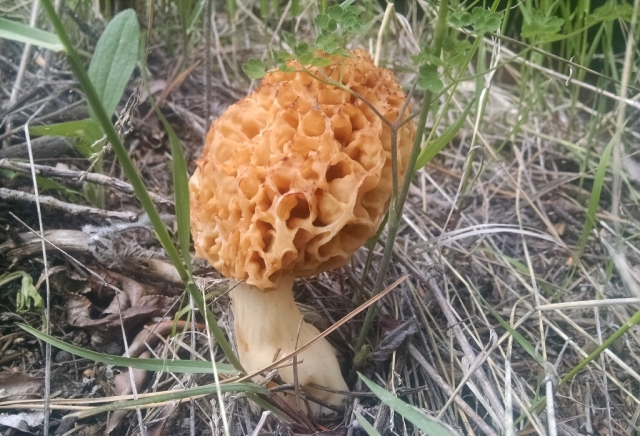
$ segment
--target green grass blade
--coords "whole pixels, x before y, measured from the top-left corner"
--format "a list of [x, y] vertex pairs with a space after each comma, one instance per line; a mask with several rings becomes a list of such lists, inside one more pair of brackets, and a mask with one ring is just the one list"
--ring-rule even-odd
[[356, 412], [355, 411], [356, 419], [362, 428], [367, 432], [368, 436], [381, 436], [379, 432], [360, 414]]
[[534, 346], [528, 341], [518, 332], [514, 329], [503, 319], [476, 290], [476, 295], [482, 303], [491, 313], [498, 321], [502, 327], [506, 329], [521, 347], [533, 358], [543, 367], [545, 367], [545, 362], [542, 356], [536, 351]]
[[170, 124], [154, 102], [152, 102], [153, 108], [163, 125], [168, 135], [171, 151], [174, 192], [179, 243], [184, 264], [190, 273], [192, 270], [190, 251], [190, 211], [188, 179], [188, 173], [181, 142]]
[[39, 46], [56, 52], [64, 49], [63, 45], [55, 34], [20, 23], [9, 20], [4, 18], [0, 18], [0, 39], [7, 39]]
[[36, 136], [58, 136], [77, 139], [75, 146], [82, 155], [89, 159], [97, 150], [91, 147], [104, 136], [99, 124], [91, 118], [86, 119], [42, 126], [29, 126], [29, 133]]
[[[208, 319], [212, 332], [221, 332], [213, 315], [205, 305], [202, 297], [171, 239], [170, 235], [148, 193], [141, 178], [130, 159], [128, 153], [103, 107], [101, 101], [88, 76], [77, 53], [74, 48], [50, 0], [42, 0], [42, 5], [49, 16], [56, 31], [65, 48], [70, 65], [87, 97], [89, 103], [95, 114], [97, 119], [110, 142], [124, 172], [134, 189], [135, 194], [148, 216], [153, 226], [159, 241], [164, 248], [189, 292], [194, 298], [197, 307]], [[231, 347], [224, 335], [216, 336], [220, 346], [233, 366], [237, 369], [242, 371], [242, 366], [233, 352]]]
[[[170, 391], [165, 393], [147, 396], [136, 400], [120, 401], [115, 401], [112, 403], [67, 415], [68, 417], [83, 418], [106, 412], [121, 410], [137, 407], [150, 405], [154, 405], [158, 403], [178, 400], [205, 395], [217, 394], [217, 387], [213, 384], [180, 390]], [[220, 392], [240, 392], [269, 395], [269, 391], [262, 386], [252, 383], [229, 383], [220, 385]]]
[[465, 109], [456, 122], [450, 126], [437, 138], [431, 143], [426, 145], [421, 151], [416, 162], [415, 169], [417, 170], [423, 167], [445, 147], [455, 136], [461, 128], [467, 116], [474, 104], [475, 100], [474, 98]]
[[402, 416], [427, 435], [432, 436], [448, 436], [457, 435], [458, 433], [447, 425], [436, 419], [427, 415], [418, 409], [406, 403], [373, 382], [360, 373], [357, 374], [368, 387], [377, 397], [394, 411]]
[[147, 191], [141, 178], [130, 159], [127, 152], [102, 104], [101, 100], [92, 83], [59, 18], [56, 13], [50, 0], [43, 0], [42, 5], [48, 14], [57, 33], [66, 50], [69, 63], [87, 97], [90, 107], [95, 113], [96, 117], [112, 146], [125, 174], [134, 188], [135, 195], [148, 215], [160, 242], [167, 252], [183, 281], [188, 282], [188, 274], [182, 263], [179, 255], [164, 224]]
[[[98, 41], [89, 67], [88, 74], [107, 115], [112, 116], [122, 96], [137, 61], [139, 48], [140, 30], [137, 18], [134, 10], [128, 9], [116, 15], [108, 25]], [[93, 107], [90, 107], [94, 119]]]
[[614, 142], [614, 140], [611, 140], [603, 152], [598, 165], [587, 211], [587, 215], [582, 233], [578, 243], [577, 250], [580, 258], [581, 257], [590, 234], [595, 225], [596, 221], [595, 219], [598, 208], [607, 168], [610, 160], [610, 156]]
[[[87, 350], [64, 342], [51, 336], [45, 334], [31, 327], [24, 324], [16, 324], [21, 328], [39, 339], [71, 354], [97, 362], [116, 366], [127, 367], [158, 372], [191, 373], [203, 374], [204, 373], [213, 373], [212, 363], [207, 361], [183, 360], [171, 360], [147, 358], [132, 358], [105, 354]], [[220, 374], [237, 375], [238, 373], [231, 365], [216, 363], [216, 368]]]
[[102, 133], [98, 124], [92, 119], [89, 118], [81, 120], [71, 121], [61, 123], [42, 126], [29, 126], [29, 133], [36, 136], [58, 136], [74, 138], [85, 138], [89, 141], [95, 142], [102, 137]]

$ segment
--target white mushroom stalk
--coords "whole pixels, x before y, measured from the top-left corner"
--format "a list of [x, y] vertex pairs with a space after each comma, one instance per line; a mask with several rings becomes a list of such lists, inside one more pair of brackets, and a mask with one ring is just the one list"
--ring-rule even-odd
[[[234, 316], [234, 327], [240, 360], [245, 370], [250, 373], [265, 368], [275, 361], [289, 355], [318, 336], [320, 332], [312, 325], [303, 321], [301, 325], [302, 315], [293, 298], [293, 277], [283, 278], [278, 288], [266, 293], [239, 281], [231, 291], [232, 309]], [[315, 342], [307, 349], [297, 354], [297, 383], [314, 397], [332, 405], [341, 405], [344, 395], [310, 387], [309, 384], [314, 384], [338, 391], [349, 391], [342, 376], [335, 351], [326, 339], [322, 338]], [[287, 384], [295, 384], [293, 359], [278, 371], [281, 378]], [[310, 411], [315, 417], [331, 411], [309, 400]], [[298, 402], [294, 394], [284, 396], [288, 403], [295, 409], [300, 405], [302, 412], [307, 411], [303, 401]]]

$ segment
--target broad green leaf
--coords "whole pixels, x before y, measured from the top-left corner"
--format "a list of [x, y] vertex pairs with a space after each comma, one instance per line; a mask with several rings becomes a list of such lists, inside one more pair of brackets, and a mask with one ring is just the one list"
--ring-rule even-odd
[[64, 47], [57, 36], [52, 33], [20, 23], [2, 18], [0, 18], [0, 39], [7, 39], [30, 44], [54, 51], [59, 51], [64, 49]]
[[[91, 351], [69, 344], [51, 336], [45, 334], [25, 324], [17, 324], [18, 326], [39, 339], [71, 354], [104, 364], [160, 372], [207, 374], [213, 373], [213, 368], [212, 363], [207, 361], [185, 360], [170, 360], [149, 358], [145, 359], [139, 358], [130, 358], [105, 354]], [[238, 373], [231, 365], [216, 363], [216, 368], [220, 374], [237, 375]]]
[[242, 65], [242, 70], [246, 73], [249, 78], [254, 79], [258, 79], [263, 78], [266, 74], [266, 69], [264, 63], [260, 59], [254, 58], [249, 58], [246, 63]]
[[[139, 49], [140, 31], [138, 22], [134, 9], [127, 9], [116, 15], [108, 25], [97, 43], [88, 71], [89, 77], [108, 116], [112, 116], [123, 94], [136, 63]], [[97, 118], [91, 107], [92, 118]]]
[[441, 91], [444, 87], [444, 85], [440, 79], [438, 74], [437, 67], [433, 65], [429, 64], [424, 64], [419, 67], [419, 73], [418, 80], [417, 84], [419, 88], [430, 92], [435, 94]]
[[530, 38], [540, 40], [547, 40], [554, 39], [561, 30], [564, 20], [558, 17], [552, 16], [547, 17], [541, 10], [536, 9], [533, 12], [529, 20], [523, 24], [521, 35], [524, 38]]
[[356, 419], [362, 428], [366, 431], [369, 436], [381, 436], [379, 432], [360, 414], [356, 412], [355, 411]]
[[373, 382], [360, 373], [358, 373], [359, 376], [368, 387], [377, 397], [394, 411], [402, 416], [427, 435], [432, 436], [448, 436], [459, 435], [456, 431], [440, 421], [427, 415], [423, 412], [413, 406], [406, 403]]
[[462, 126], [467, 116], [475, 101], [475, 99], [473, 99], [454, 124], [450, 126], [437, 138], [432, 142], [424, 147], [421, 151], [417, 159], [415, 169], [417, 170], [421, 168], [425, 165], [443, 149], [455, 136]]

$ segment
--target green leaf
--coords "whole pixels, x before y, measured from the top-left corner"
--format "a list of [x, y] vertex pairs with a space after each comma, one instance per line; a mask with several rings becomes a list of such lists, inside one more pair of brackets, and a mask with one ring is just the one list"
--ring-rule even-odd
[[625, 3], [621, 4], [615, 4], [618, 2], [607, 2], [606, 4], [595, 9], [591, 15], [587, 16], [585, 23], [588, 27], [599, 22], [606, 22], [621, 19], [630, 22], [633, 15], [633, 8], [631, 4]]
[[43, 191], [48, 190], [52, 190], [60, 192], [62, 194], [69, 196], [77, 195], [79, 196], [83, 195], [80, 192], [70, 189], [63, 185], [53, 180], [40, 176], [36, 176], [36, 180], [39, 188]]
[[435, 94], [441, 91], [444, 87], [443, 83], [440, 79], [438, 74], [437, 67], [430, 64], [424, 64], [419, 67], [419, 73], [417, 85], [419, 88], [430, 92]]
[[320, 67], [325, 67], [330, 65], [331, 64], [331, 60], [327, 58], [321, 57], [316, 57], [311, 60], [310, 64], [313, 66]]
[[[112, 116], [123, 94], [136, 63], [139, 49], [140, 31], [138, 22], [134, 9], [128, 9], [117, 14], [109, 24], [99, 39], [88, 70], [89, 77], [108, 116]], [[91, 118], [97, 119], [91, 108]]]
[[470, 110], [474, 106], [475, 98], [468, 105], [463, 112], [458, 118], [455, 123], [450, 126], [437, 138], [432, 142], [424, 147], [421, 151], [416, 161], [415, 169], [417, 170], [421, 168], [425, 165], [443, 149], [446, 145], [450, 143], [462, 126], [468, 115]]
[[242, 65], [242, 69], [249, 78], [254, 79], [258, 79], [263, 78], [266, 74], [266, 68], [264, 64], [260, 59], [254, 58], [249, 58], [246, 63]]
[[16, 296], [16, 312], [20, 314], [24, 314], [35, 310], [42, 318], [44, 315], [45, 302], [34, 286], [30, 275], [23, 271], [16, 271], [14, 272], [6, 272], [0, 275], [0, 287], [16, 279], [21, 279], [21, 287]]
[[473, 20], [472, 15], [468, 12], [464, 10], [458, 10], [449, 15], [449, 21], [452, 26], [461, 28], [462, 27], [470, 26]]
[[92, 119], [85, 119], [83, 120], [73, 121], [45, 126], [29, 126], [29, 133], [36, 136], [59, 136], [71, 138], [77, 138], [76, 147], [85, 157], [89, 157], [99, 150], [95, 150], [91, 146], [102, 139], [103, 134], [99, 124]]
[[329, 23], [331, 19], [328, 15], [324, 14], [319, 14], [314, 20], [314, 22], [317, 27], [321, 29], [326, 29], [328, 30]]
[[379, 432], [360, 414], [356, 412], [355, 411], [356, 419], [362, 428], [366, 431], [369, 436], [381, 436]]
[[292, 34], [290, 32], [284, 31], [282, 33], [282, 37], [285, 43], [293, 50], [296, 46], [296, 37]]
[[73, 121], [43, 126], [29, 126], [29, 133], [36, 136], [58, 136], [74, 138], [82, 138], [92, 142], [98, 141], [102, 136], [102, 132], [98, 123], [92, 119], [85, 119], [83, 120]]
[[304, 42], [299, 42], [301, 43], [297, 43], [294, 49], [295, 54], [299, 57], [301, 56], [308, 55], [312, 55], [312, 50], [308, 43]]
[[327, 15], [337, 21], [341, 21], [345, 12], [345, 9], [344, 9], [338, 5], [331, 5], [327, 10]]
[[[27, 325], [18, 323], [18, 326], [42, 341], [50, 344], [55, 347], [77, 356], [108, 365], [133, 368], [158, 372], [188, 373], [199, 374], [209, 374], [213, 373], [213, 368], [212, 363], [208, 361], [186, 360], [170, 360], [149, 358], [145, 359], [124, 357], [105, 354], [87, 350], [70, 344], [41, 332]], [[231, 365], [219, 363], [216, 363], [216, 368], [220, 374], [237, 375], [238, 373]]]
[[64, 47], [57, 36], [55, 34], [33, 27], [20, 23], [2, 18], [0, 18], [0, 39], [7, 39], [30, 44], [54, 51], [59, 51], [64, 49]]
[[557, 17], [548, 17], [540, 10], [534, 10], [528, 21], [523, 24], [521, 35], [524, 38], [530, 38], [544, 41], [545, 40], [553, 39], [561, 30], [562, 26], [564, 23], [564, 19]]
[[437, 67], [446, 67], [447, 63], [438, 56], [435, 56], [431, 47], [424, 47], [419, 54], [410, 57], [414, 65], [430, 64]]
[[472, 11], [471, 16], [472, 14], [471, 20], [476, 34], [480, 35], [497, 30], [501, 25], [503, 17], [501, 13], [491, 11], [482, 7], [475, 7]]
[[427, 435], [432, 436], [451, 436], [459, 434], [447, 425], [436, 419], [427, 415], [418, 409], [406, 403], [373, 382], [360, 373], [357, 374], [368, 387], [377, 397], [394, 411], [402, 416]]

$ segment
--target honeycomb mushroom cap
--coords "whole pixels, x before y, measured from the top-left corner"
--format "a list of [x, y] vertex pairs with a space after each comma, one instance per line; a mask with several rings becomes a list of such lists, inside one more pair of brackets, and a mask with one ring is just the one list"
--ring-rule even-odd
[[[305, 72], [286, 73], [277, 71], [268, 73], [257, 90], [229, 108], [212, 125], [207, 135], [205, 148], [190, 182], [192, 232], [197, 256], [205, 258], [224, 276], [241, 280], [262, 290], [274, 289], [284, 276], [310, 276], [342, 266], [357, 249], [375, 233], [388, 207], [392, 191], [391, 148], [391, 130], [365, 103], [348, 92], [315, 79]], [[366, 51], [356, 49], [350, 57], [334, 57], [330, 66], [309, 70], [316, 76], [339, 82], [342, 62], [342, 84], [366, 99], [390, 122], [395, 122], [406, 97], [391, 71], [375, 66]], [[400, 129], [397, 137], [399, 178], [404, 177], [415, 132], [415, 125], [411, 121]]]

